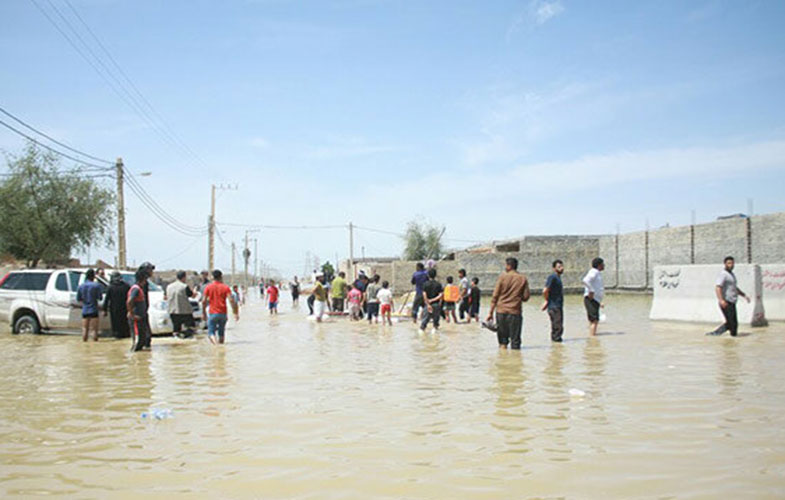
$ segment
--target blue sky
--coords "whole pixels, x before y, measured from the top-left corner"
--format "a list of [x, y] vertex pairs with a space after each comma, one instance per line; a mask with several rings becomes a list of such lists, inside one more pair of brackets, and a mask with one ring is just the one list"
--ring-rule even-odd
[[[140, 91], [194, 155], [173, 146], [119, 98], [36, 8], [36, 3], [65, 28], [53, 5], [92, 43], [64, 0], [6, 0], [0, 4], [0, 106], [75, 147], [112, 159], [121, 155], [132, 172], [153, 172], [139, 181], [171, 215], [191, 225], [205, 224], [211, 183], [238, 183], [238, 190], [220, 193], [217, 221], [277, 225], [328, 225], [349, 223], [396, 232], [412, 218], [446, 225], [449, 246], [528, 234], [604, 233], [642, 229], [648, 219], [651, 226], [687, 224], [694, 209], [700, 222], [724, 214], [745, 211], [750, 197], [758, 213], [785, 210], [785, 4], [781, 2], [649, 2], [501, 1], [493, 2], [346, 0], [303, 2], [269, 0], [225, 2], [69, 0]], [[155, 261], [162, 267], [205, 267], [207, 238], [189, 239], [165, 227], [130, 194], [128, 201], [129, 259]], [[289, 274], [302, 272], [307, 251], [329, 260], [348, 256], [347, 230], [267, 230], [258, 235], [261, 258]], [[356, 255], [397, 255], [402, 243], [394, 236], [357, 230]], [[19, 151], [22, 140], [3, 129], [0, 148]], [[223, 226], [223, 240], [241, 242], [243, 229]], [[217, 265], [228, 268], [231, 254], [218, 243]], [[113, 249], [92, 249], [91, 255], [112, 260]]]

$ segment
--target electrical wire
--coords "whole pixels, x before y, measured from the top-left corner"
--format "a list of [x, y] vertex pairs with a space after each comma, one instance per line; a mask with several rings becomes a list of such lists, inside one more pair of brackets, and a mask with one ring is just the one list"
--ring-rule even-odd
[[132, 182], [127, 183], [127, 184], [131, 190], [144, 205], [162, 222], [170, 228], [179, 233], [184, 235], [193, 237], [202, 236], [207, 233], [207, 229], [201, 230], [192, 230], [184, 228], [173, 218], [157, 205], [152, 202], [148, 194]]
[[253, 229], [345, 229], [349, 227], [346, 225], [274, 225], [252, 224], [221, 222], [220, 224], [224, 226], [239, 227]]
[[[50, 7], [57, 15], [65, 26], [70, 30], [72, 35], [68, 35], [60, 25], [42, 6], [37, 0], [30, 0], [49, 22], [66, 40], [71, 47], [82, 57], [121, 100], [122, 100], [153, 129], [161, 140], [176, 149], [181, 149], [181, 153], [184, 151], [176, 142], [152, 117], [122, 83], [85, 41], [78, 31], [55, 5], [49, 0], [45, 0]], [[84, 50], [77, 44], [75, 40], [80, 42], [93, 58], [88, 57]], [[193, 158], [204, 164], [198, 156]]]
[[90, 159], [100, 162], [106, 163], [110, 165], [116, 164], [110, 160], [106, 160], [83, 152], [57, 140], [25, 122], [2, 107], [0, 105], [0, 111], [7, 116], [31, 131], [72, 152]]
[[186, 151], [194, 158], [206, 166], [206, 164], [175, 132], [165, 119], [142, 93], [108, 50], [99, 38], [84, 20], [77, 10], [69, 0], [64, 0], [68, 7], [100, 48], [130, 87], [146, 106], [159, 120], [163, 126], [170, 134], [182, 147]]
[[193, 226], [181, 222], [172, 216], [167, 212], [155, 201], [153, 197], [148, 194], [144, 188], [128, 169], [124, 168], [123, 170], [130, 186], [138, 196], [142, 197], [148, 206], [152, 210], [156, 212], [166, 219], [172, 225], [177, 227], [183, 231], [198, 234], [204, 234], [207, 230], [207, 226]]
[[41, 142], [29, 135], [23, 132], [4, 121], [0, 119], [0, 124], [15, 133], [29, 140], [37, 145], [46, 149], [51, 152], [76, 162], [91, 169], [106, 171], [112, 170], [112, 167], [108, 167], [99, 165], [85, 161], [58, 150]]
[[172, 256], [168, 258], [158, 261], [159, 265], [173, 260], [181, 256], [193, 248], [196, 244], [202, 240], [202, 237], [195, 237], [183, 250]]

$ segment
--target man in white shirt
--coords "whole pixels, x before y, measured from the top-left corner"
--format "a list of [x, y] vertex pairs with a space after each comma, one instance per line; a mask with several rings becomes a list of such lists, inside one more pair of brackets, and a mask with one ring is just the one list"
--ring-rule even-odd
[[739, 296], [744, 297], [749, 304], [750, 299], [742, 290], [738, 288], [736, 278], [733, 272], [735, 265], [735, 261], [733, 257], [729, 256], [724, 259], [724, 268], [718, 277], [715, 288], [715, 292], [722, 312], [726, 321], [715, 330], [706, 334], [708, 335], [721, 335], [726, 331], [730, 331], [731, 336], [737, 336], [738, 322], [737, 317], [736, 304]]
[[601, 273], [604, 269], [604, 262], [602, 258], [597, 257], [592, 260], [592, 267], [583, 278], [584, 290], [584, 303], [587, 313], [589, 324], [589, 330], [590, 336], [596, 336], [600, 316], [600, 308], [603, 307], [602, 302], [604, 295], [604, 287]]

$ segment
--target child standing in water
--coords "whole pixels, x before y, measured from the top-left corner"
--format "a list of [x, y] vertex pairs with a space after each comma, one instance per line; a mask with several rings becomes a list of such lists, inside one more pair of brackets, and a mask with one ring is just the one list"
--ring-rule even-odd
[[362, 319], [362, 311], [361, 304], [363, 293], [354, 285], [350, 285], [350, 290], [347, 297], [348, 298], [349, 306], [350, 319], [354, 321]]
[[457, 285], [453, 285], [453, 276], [448, 276], [446, 279], [446, 285], [444, 288], [444, 296], [443, 300], [444, 304], [444, 309], [445, 319], [449, 324], [451, 316], [453, 322], [458, 323], [458, 320], [456, 314], [456, 305], [460, 297], [460, 291]]
[[266, 291], [268, 299], [268, 307], [270, 315], [277, 315], [278, 311], [277, 310], [279, 291], [274, 282], [270, 281], [268, 287]]
[[394, 306], [393, 294], [389, 288], [389, 281], [383, 281], [381, 290], [376, 294], [380, 304], [380, 311], [382, 319], [382, 323], [384, 323], [386, 319], [388, 325], [392, 326], [391, 313]]
[[470, 289], [470, 304], [469, 317], [467, 322], [470, 322], [473, 317], [477, 323], [479, 321], [479, 317], [481, 294], [478, 284], [480, 280], [476, 277], [473, 277]]

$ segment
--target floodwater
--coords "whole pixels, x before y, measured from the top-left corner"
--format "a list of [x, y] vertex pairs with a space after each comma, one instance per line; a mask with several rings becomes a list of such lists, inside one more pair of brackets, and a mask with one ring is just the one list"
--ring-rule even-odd
[[[12, 336], [2, 324], [0, 355], [0, 497], [52, 495], [86, 498], [136, 497], [327, 498], [773, 498], [785, 496], [785, 325], [741, 330], [750, 335], [737, 338], [703, 336], [708, 326], [648, 322], [648, 296], [609, 296], [601, 337], [587, 339], [580, 298], [568, 297], [565, 344], [550, 346], [546, 315], [527, 303], [523, 351], [499, 352], [493, 334], [475, 325], [448, 325], [441, 334], [420, 336], [408, 321], [389, 328], [338, 321], [320, 326], [285, 308], [277, 319], [268, 317], [257, 300], [244, 307], [240, 323], [230, 324], [226, 346], [214, 347], [205, 340], [154, 339], [153, 352], [130, 354], [127, 341], [103, 340], [96, 344], [65, 336]], [[172, 418], [149, 421], [139, 415], [153, 406], [173, 409]]]

